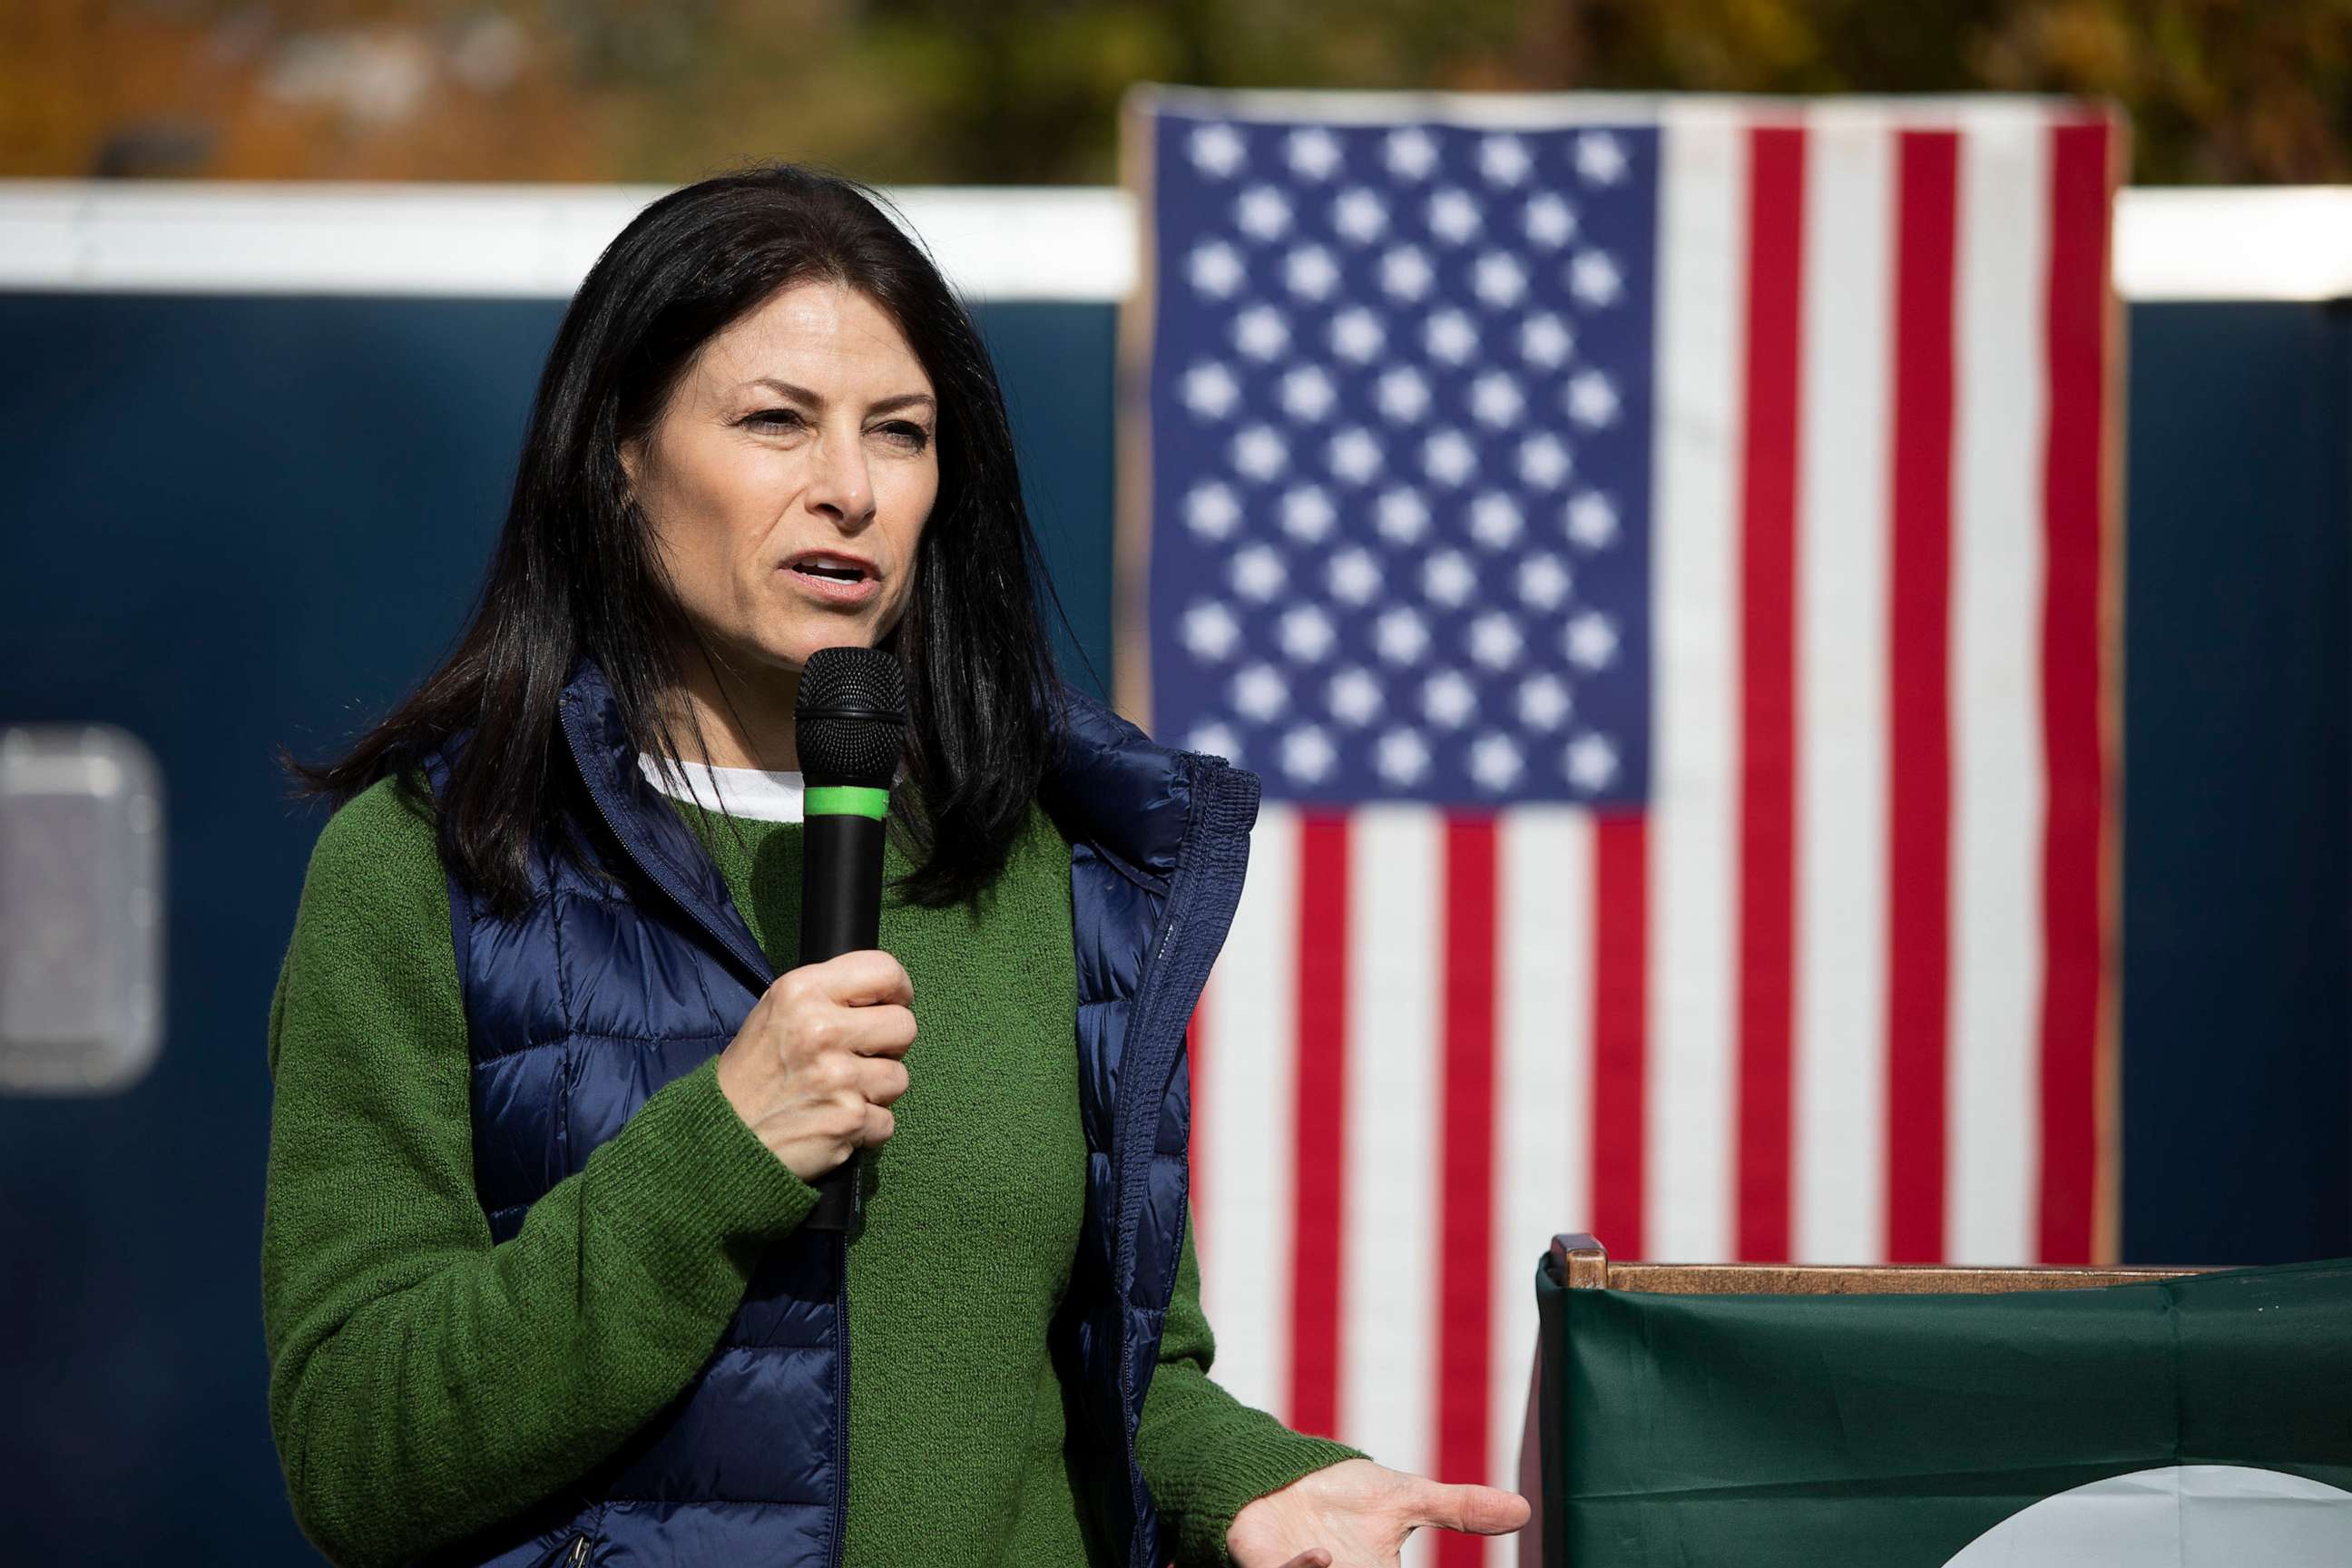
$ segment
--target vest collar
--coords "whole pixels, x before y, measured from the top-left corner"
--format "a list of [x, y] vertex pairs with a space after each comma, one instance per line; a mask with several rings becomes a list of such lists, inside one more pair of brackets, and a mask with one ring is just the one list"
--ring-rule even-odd
[[635, 748], [623, 724], [605, 674], [593, 658], [580, 659], [560, 697], [559, 713], [564, 735], [589, 796], [622, 847], [656, 883], [730, 954], [761, 993], [774, 980], [774, 971], [736, 907], [720, 871], [681, 817], [643, 776]]

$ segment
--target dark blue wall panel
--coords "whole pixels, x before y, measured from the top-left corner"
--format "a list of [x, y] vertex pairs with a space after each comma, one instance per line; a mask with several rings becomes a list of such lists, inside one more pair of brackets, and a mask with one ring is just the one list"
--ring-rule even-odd
[[[154, 1076], [120, 1099], [0, 1104], [0, 1483], [8, 1561], [283, 1563], [308, 1557], [286, 1511], [266, 1427], [257, 1261], [268, 1100], [265, 1012], [318, 816], [287, 803], [273, 748], [322, 754], [401, 693], [457, 631], [498, 520], [531, 382], [561, 308], [536, 302], [6, 296], [0, 310], [0, 720], [109, 720], [139, 733], [161, 756], [170, 787], [171, 975], [167, 1044]], [[2255, 1261], [2352, 1252], [2352, 1058], [2345, 965], [2352, 868], [2351, 670], [2347, 320], [2315, 309], [2165, 308], [2134, 311], [2127, 674], [2125, 1026], [2126, 1249], [2134, 1258]], [[1040, 534], [1070, 622], [1065, 658], [1097, 689], [1110, 675], [1112, 311], [1033, 304], [982, 312], [1007, 387]]]
[[2299, 305], [2144, 306], [2132, 311], [2126, 658], [2123, 1050], [2126, 1257], [2150, 1261], [2269, 1261], [2352, 1254], [2352, 312]]

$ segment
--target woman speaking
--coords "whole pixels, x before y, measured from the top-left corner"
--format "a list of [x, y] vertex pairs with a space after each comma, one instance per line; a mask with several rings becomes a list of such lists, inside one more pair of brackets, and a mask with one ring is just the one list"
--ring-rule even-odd
[[[1256, 784], [1218, 760], [1166, 749], [1056, 681], [1037, 605], [1038, 572], [1000, 390], [972, 324], [926, 256], [852, 183], [779, 166], [703, 182], [655, 202], [611, 244], [572, 301], [541, 377], [507, 520], [473, 618], [447, 660], [342, 759], [297, 773], [338, 806], [314, 849], [268, 1024], [275, 1096], [262, 1267], [272, 1424], [297, 1518], [343, 1563], [884, 1565], [1391, 1564], [1417, 1526], [1503, 1532], [1527, 1517], [1516, 1495], [1400, 1474], [1240, 1405], [1215, 1384], [1186, 1219], [1184, 1026], [1237, 899]], [[803, 842], [794, 699], [810, 655], [842, 646], [884, 649], [904, 672], [908, 719], [889, 816], [880, 947], [795, 968]], [[848, 1230], [807, 1225], [822, 1178], [859, 1152], [860, 1211]]]

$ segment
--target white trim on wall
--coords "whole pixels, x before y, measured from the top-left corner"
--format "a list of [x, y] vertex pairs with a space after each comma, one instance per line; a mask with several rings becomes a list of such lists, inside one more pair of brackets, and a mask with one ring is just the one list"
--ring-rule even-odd
[[[605, 242], [662, 187], [593, 185], [318, 184], [0, 180], [0, 290], [568, 298]], [[2114, 276], [2128, 300], [2315, 300], [2352, 298], [2352, 187], [2128, 188], [2120, 195]], [[1129, 194], [1115, 187], [905, 187], [887, 193], [955, 284], [973, 300], [1113, 302], [1126, 298], [1136, 278], [1134, 212]]]

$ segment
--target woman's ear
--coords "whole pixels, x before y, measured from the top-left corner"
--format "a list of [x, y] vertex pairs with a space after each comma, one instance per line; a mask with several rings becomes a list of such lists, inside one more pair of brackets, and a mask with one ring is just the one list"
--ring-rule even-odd
[[626, 499], [633, 503], [639, 486], [640, 467], [643, 459], [641, 439], [629, 439], [618, 444], [618, 455], [628, 493]]

